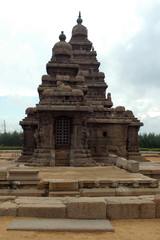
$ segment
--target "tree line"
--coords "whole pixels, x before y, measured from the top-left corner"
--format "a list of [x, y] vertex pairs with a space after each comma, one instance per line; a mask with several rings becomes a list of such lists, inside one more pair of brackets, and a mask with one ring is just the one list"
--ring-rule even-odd
[[143, 133], [144, 134], [139, 134], [140, 147], [143, 148], [160, 148], [160, 134], [150, 133], [149, 134]]
[[[19, 132], [15, 131], [13, 132], [8, 132], [0, 133], [0, 146], [22, 146], [22, 132]], [[151, 133], [147, 134], [148, 133], [142, 133], [144, 134], [139, 134], [140, 147], [143, 148], [160, 148], [160, 134]]]
[[20, 132], [15, 131], [13, 132], [8, 132], [0, 133], [0, 146], [22, 146], [22, 133]]

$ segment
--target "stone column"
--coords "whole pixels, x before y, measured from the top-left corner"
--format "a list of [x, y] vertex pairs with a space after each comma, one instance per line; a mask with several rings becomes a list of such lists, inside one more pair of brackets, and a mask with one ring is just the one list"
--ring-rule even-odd
[[52, 127], [51, 132], [52, 133], [51, 138], [51, 149], [52, 147], [51, 152], [51, 159], [50, 166], [54, 167], [55, 165], [55, 118], [51, 118], [53, 119], [52, 123]]
[[79, 148], [81, 149], [82, 148], [81, 139], [81, 132], [82, 122], [79, 116], [76, 116], [73, 121], [73, 142], [72, 142], [74, 150], [75, 149], [79, 149]]
[[138, 161], [142, 159], [142, 157], [139, 151], [139, 140], [138, 136], [139, 126], [130, 126], [128, 127], [127, 140], [127, 145], [128, 159], [138, 160], [136, 161]]

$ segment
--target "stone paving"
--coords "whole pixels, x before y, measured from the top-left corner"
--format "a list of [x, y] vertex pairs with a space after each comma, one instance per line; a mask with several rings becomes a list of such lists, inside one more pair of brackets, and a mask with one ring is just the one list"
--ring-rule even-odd
[[65, 219], [22, 219], [18, 220], [13, 220], [9, 226], [7, 230], [12, 230], [31, 231], [64, 231], [71, 232], [69, 231], [76, 232], [90, 232], [90, 231], [94, 232], [98, 231], [105, 232], [114, 232], [114, 228], [113, 227], [108, 220], [85, 220]]
[[[0, 216], [31, 217], [41, 218], [72, 219], [130, 219], [128, 218], [135, 219], [153, 218], [160, 217], [160, 195], [159, 180], [151, 178], [140, 173], [132, 173], [114, 166], [106, 167], [90, 167], [86, 168], [78, 167], [58, 167], [52, 168], [46, 167], [32, 168], [21, 166], [23, 167], [16, 167], [11, 164], [7, 164], [9, 165], [0, 169]], [[144, 163], [140, 164], [140, 170], [145, 165]], [[154, 166], [148, 163], [147, 162], [145, 166]]]

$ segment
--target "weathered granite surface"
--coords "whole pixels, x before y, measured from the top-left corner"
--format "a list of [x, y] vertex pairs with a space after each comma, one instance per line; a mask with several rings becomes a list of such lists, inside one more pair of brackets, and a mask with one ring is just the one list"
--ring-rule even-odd
[[66, 38], [63, 31], [59, 37], [60, 41], [53, 46], [51, 60], [46, 64], [47, 74], [42, 76], [42, 84], [39, 85], [38, 90], [40, 101], [36, 106], [27, 108], [26, 112], [27, 116], [20, 123], [23, 129], [23, 151], [19, 161], [23, 161], [28, 164], [48, 166], [90, 166], [102, 164], [107, 165], [111, 165], [115, 161], [107, 156], [113, 154], [129, 159], [141, 160], [139, 149], [138, 130], [143, 124], [133, 116], [132, 111], [127, 110], [122, 106], [112, 108], [113, 104], [111, 94], [105, 90], [109, 87], [104, 80], [105, 76], [103, 72], [99, 72], [99, 68], [100, 64], [96, 57], [97, 54], [88, 38], [88, 32], [86, 27], [82, 25], [81, 15], [78, 16], [77, 25], [73, 26], [71, 39], [68, 44], [65, 40]]

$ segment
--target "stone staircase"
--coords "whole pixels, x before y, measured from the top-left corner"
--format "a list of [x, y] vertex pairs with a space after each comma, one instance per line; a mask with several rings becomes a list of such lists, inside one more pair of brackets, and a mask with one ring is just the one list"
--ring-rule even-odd
[[79, 219], [106, 219], [151, 218], [160, 217], [160, 194], [159, 181], [142, 175], [138, 173], [131, 178], [125, 179], [120, 178], [118, 179], [98, 179], [100, 180], [90, 179], [40, 179], [38, 170], [34, 168], [14, 168], [7, 170], [5, 169], [1, 169], [0, 174], [0, 216], [7, 216], [29, 217], [48, 218]]
[[139, 174], [131, 178], [127, 179], [106, 179], [101, 179], [97, 180], [93, 179], [56, 179], [40, 179], [38, 175], [40, 170], [33, 168], [14, 168], [7, 170], [1, 169], [0, 174], [0, 196], [17, 196], [52, 197], [94, 197], [117, 196], [130, 196], [151, 195], [160, 194], [159, 180], [155, 179]]
[[108, 220], [117, 219], [141, 219], [160, 218], [160, 195], [150, 196], [146, 196], [112, 197], [78, 197], [65, 197], [61, 198], [43, 197], [32, 197], [0, 196], [0, 215], [3, 216], [26, 217], [45, 218], [68, 219], [110, 219]]

